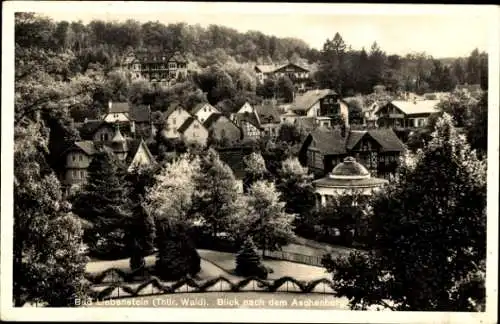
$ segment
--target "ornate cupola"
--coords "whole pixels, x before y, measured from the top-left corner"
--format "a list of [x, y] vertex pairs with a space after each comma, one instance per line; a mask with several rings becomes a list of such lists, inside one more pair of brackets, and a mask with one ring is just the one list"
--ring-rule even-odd
[[128, 151], [128, 147], [126, 139], [123, 136], [120, 131], [119, 127], [116, 127], [116, 130], [114, 135], [111, 141], [111, 147], [118, 158], [118, 159], [123, 160], [126, 158]]

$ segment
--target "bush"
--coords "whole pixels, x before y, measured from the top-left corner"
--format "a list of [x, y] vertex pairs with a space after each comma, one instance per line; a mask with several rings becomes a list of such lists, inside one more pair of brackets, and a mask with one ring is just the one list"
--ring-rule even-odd
[[184, 229], [179, 228], [171, 229], [166, 226], [161, 226], [158, 232], [157, 240], [158, 252], [155, 269], [156, 275], [160, 278], [167, 281], [178, 280], [184, 277], [196, 275], [201, 269], [201, 259], [191, 241], [185, 233]]
[[238, 252], [238, 247], [240, 246], [240, 242], [236, 239], [231, 236], [218, 236], [214, 237], [211, 232], [207, 229], [203, 227], [198, 227], [191, 230], [190, 237], [193, 237], [196, 248], [201, 249], [213, 250], [218, 251], [225, 252], [234, 253]]
[[236, 264], [237, 264], [235, 272], [239, 275], [246, 276], [246, 277], [255, 276], [262, 279], [267, 279], [268, 269], [262, 264], [260, 256], [257, 254], [256, 247], [251, 238], [248, 238], [244, 243], [241, 249], [238, 253], [236, 259]]
[[129, 257], [124, 242], [124, 234], [123, 230], [117, 230], [112, 232], [111, 232], [105, 236], [97, 236], [96, 242], [92, 241], [88, 243], [88, 248], [89, 256], [104, 260], [115, 260]]

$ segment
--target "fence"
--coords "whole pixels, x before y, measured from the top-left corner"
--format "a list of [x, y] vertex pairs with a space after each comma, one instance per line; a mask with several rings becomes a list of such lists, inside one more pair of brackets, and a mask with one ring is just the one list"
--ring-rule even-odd
[[[157, 277], [151, 276], [150, 278], [142, 281], [134, 282], [110, 282], [104, 283], [99, 279], [89, 288], [89, 296], [94, 300], [102, 300], [126, 298], [141, 297], [166, 294], [185, 293], [224, 292], [282, 292], [311, 293], [330, 294], [334, 293], [334, 287], [332, 281], [324, 278], [312, 281], [300, 281], [290, 277], [283, 277], [273, 280], [265, 280], [255, 277], [246, 278], [239, 281], [232, 281], [222, 276], [204, 281], [198, 281], [191, 278], [184, 278], [178, 281], [169, 283], [163, 282]], [[111, 269], [105, 272], [111, 272]]]
[[309, 265], [322, 267], [322, 256], [314, 256], [301, 254], [297, 253], [282, 251], [264, 251], [264, 256], [270, 258], [295, 262]]

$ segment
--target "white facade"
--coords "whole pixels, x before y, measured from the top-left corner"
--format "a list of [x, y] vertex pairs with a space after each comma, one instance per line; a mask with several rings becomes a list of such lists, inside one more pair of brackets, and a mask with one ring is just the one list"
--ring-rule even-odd
[[207, 103], [202, 107], [195, 113], [195, 117], [202, 123], [206, 121], [212, 114], [216, 113], [220, 113], [216, 108], [211, 105]]
[[110, 123], [119, 122], [125, 122], [129, 121], [129, 114], [127, 113], [122, 112], [118, 113], [108, 113], [104, 116], [103, 120]]
[[248, 103], [246, 103], [236, 112], [239, 113], [243, 113], [247, 112], [249, 113], [253, 113], [254, 111], [253, 107]]
[[148, 165], [152, 163], [151, 158], [144, 147], [145, 143], [141, 143], [128, 169], [129, 173], [134, 168], [140, 166]]
[[166, 137], [169, 138], [179, 138], [180, 136], [180, 132], [179, 134], [178, 129], [190, 116], [190, 114], [185, 110], [181, 108], [178, 108], [174, 111], [167, 117], [165, 129]]

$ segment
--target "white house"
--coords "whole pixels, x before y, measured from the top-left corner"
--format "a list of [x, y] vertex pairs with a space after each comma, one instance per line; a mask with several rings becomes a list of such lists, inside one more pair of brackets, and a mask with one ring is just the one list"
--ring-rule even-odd
[[108, 106], [108, 112], [104, 114], [103, 113], [102, 120], [103, 120], [110, 123], [121, 122], [126, 122], [130, 121], [130, 107], [128, 103], [129, 102], [115, 102], [109, 101]]
[[182, 107], [178, 105], [176, 106], [174, 105], [169, 108], [166, 113], [165, 126], [163, 130], [163, 135], [167, 138], [179, 138], [181, 134], [178, 131], [179, 127], [181, 127], [187, 119], [191, 117], [188, 111], [187, 111]]
[[191, 115], [195, 117], [202, 123], [204, 123], [211, 115], [215, 113], [220, 114], [220, 111], [216, 108], [208, 103], [198, 103], [191, 111]]

